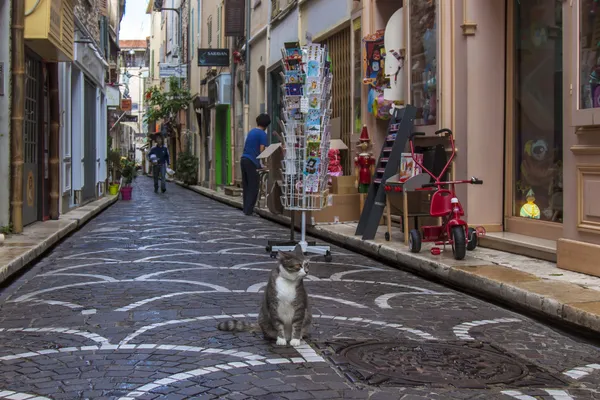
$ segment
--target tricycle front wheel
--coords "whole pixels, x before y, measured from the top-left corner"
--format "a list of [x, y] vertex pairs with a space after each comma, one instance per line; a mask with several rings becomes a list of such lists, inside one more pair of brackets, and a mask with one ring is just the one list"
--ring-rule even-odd
[[409, 233], [409, 239], [408, 246], [410, 251], [414, 253], [418, 253], [421, 251], [422, 241], [420, 232], [416, 229], [412, 229]]
[[466, 255], [466, 245], [467, 247], [465, 229], [463, 226], [453, 226], [452, 229], [452, 249], [454, 256], [455, 260], [463, 260]]

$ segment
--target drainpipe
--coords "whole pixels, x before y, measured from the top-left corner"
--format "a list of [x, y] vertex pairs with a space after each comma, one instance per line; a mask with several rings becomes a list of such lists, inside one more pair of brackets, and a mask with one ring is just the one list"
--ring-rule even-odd
[[246, 66], [245, 77], [244, 100], [244, 137], [249, 130], [249, 88], [251, 73], [250, 41], [251, 27], [251, 2], [246, 0], [246, 37], [245, 50]]
[[11, 217], [14, 233], [22, 233], [23, 229], [23, 223], [22, 219], [23, 207], [23, 129], [25, 102], [25, 51], [24, 38], [25, 0], [13, 0], [12, 3], [12, 77], [11, 132], [10, 140], [11, 152]]
[[[235, 97], [237, 73], [237, 66], [234, 59], [233, 54], [231, 57], [231, 88], [230, 111], [230, 117], [231, 125], [230, 134], [231, 172], [231, 180], [230, 185], [233, 185], [235, 181], [235, 161], [235, 138], [236, 126], [235, 103]], [[232, 36], [230, 43], [231, 53], [233, 53], [235, 40]]]
[[50, 219], [57, 220], [59, 217], [59, 183], [60, 177], [59, 154], [60, 124], [59, 93], [58, 84], [59, 76], [58, 63], [52, 63], [48, 65], [49, 81], [50, 118], [49, 147], [49, 158], [50, 200], [49, 215]]

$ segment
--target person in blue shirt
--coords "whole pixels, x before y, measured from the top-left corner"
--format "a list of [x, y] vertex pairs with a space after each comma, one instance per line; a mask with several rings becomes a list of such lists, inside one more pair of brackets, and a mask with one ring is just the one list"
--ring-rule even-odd
[[245, 141], [244, 150], [240, 163], [242, 175], [243, 203], [243, 212], [247, 215], [252, 215], [258, 197], [260, 181], [258, 171], [261, 167], [260, 161], [257, 158], [264, 150], [267, 145], [267, 137], [266, 130], [271, 122], [269, 115], [265, 114], [261, 114], [256, 119], [256, 123], [257, 127], [249, 131]]
[[166, 193], [166, 169], [169, 164], [170, 166], [170, 158], [168, 148], [163, 144], [164, 140], [162, 136], [158, 135], [156, 139], [157, 144], [149, 151], [147, 158], [152, 164], [154, 184], [154, 190], [157, 194], [159, 186], [158, 182], [160, 177], [161, 183], [161, 189], [162, 193]]

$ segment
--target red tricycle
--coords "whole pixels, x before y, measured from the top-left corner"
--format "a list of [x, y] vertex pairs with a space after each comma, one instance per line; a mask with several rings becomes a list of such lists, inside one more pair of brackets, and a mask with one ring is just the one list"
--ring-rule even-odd
[[[417, 229], [412, 229], [409, 233], [409, 250], [414, 253], [420, 253], [422, 242], [434, 242], [436, 246], [450, 244], [455, 260], [462, 260], [466, 255], [466, 250], [474, 250], [477, 246], [479, 237], [485, 233], [483, 228], [474, 229], [469, 227], [466, 221], [461, 218], [465, 213], [455, 193], [455, 184], [483, 184], [483, 181], [474, 177], [469, 180], [445, 181], [440, 180], [447, 171], [455, 156], [456, 150], [452, 131], [448, 129], [442, 129], [435, 132], [436, 135], [447, 134], [451, 145], [452, 152], [446, 164], [438, 176], [423, 166], [415, 156], [413, 136], [425, 136], [424, 132], [413, 132], [409, 138], [410, 146], [414, 161], [422, 170], [433, 178], [434, 182], [422, 185], [423, 188], [437, 188], [431, 197], [430, 216], [441, 218], [442, 224], [438, 226], [425, 226], [421, 227], [422, 232]], [[432, 254], [439, 254], [441, 250], [435, 246], [432, 250]], [[447, 185], [448, 189], [442, 187]]]

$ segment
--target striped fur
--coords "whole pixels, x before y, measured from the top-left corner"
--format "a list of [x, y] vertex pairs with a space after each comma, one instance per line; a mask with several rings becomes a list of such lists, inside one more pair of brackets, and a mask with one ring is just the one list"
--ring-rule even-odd
[[229, 320], [221, 322], [216, 326], [220, 331], [231, 332], [240, 332], [259, 331], [260, 329], [257, 323], [248, 323], [250, 322], [235, 320]]

